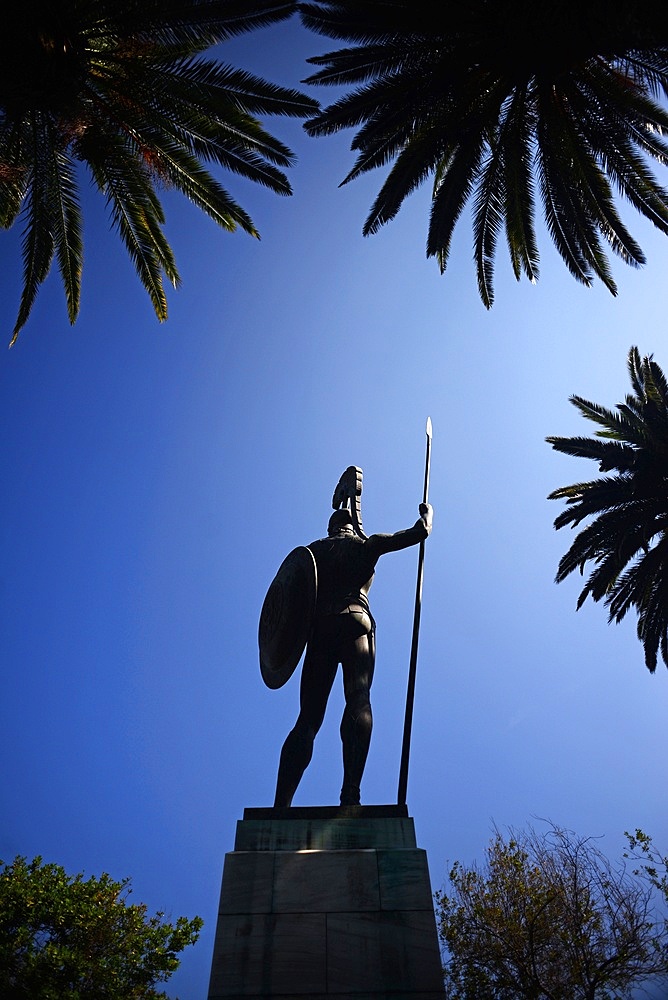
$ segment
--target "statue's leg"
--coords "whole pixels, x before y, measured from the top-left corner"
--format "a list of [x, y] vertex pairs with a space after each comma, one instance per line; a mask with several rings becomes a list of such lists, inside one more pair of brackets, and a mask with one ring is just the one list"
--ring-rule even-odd
[[368, 615], [356, 616], [366, 631], [347, 643], [342, 654], [345, 701], [345, 709], [341, 724], [341, 736], [343, 747], [344, 778], [341, 793], [341, 805], [359, 804], [361, 781], [369, 749], [372, 727], [372, 714], [370, 700], [370, 690], [373, 677], [375, 657], [374, 627]]
[[312, 757], [314, 740], [323, 722], [328, 698], [335, 678], [338, 665], [336, 654], [332, 654], [331, 649], [323, 648], [315, 634], [307, 650], [302, 672], [300, 690], [300, 711], [296, 724], [286, 739], [281, 752], [274, 806], [283, 808], [291, 805], [293, 797], [304, 772]]

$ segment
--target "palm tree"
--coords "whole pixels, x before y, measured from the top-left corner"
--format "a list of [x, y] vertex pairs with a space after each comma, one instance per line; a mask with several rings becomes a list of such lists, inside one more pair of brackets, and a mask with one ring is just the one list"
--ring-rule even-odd
[[82, 221], [77, 182], [77, 163], [86, 164], [96, 188], [106, 197], [112, 223], [124, 243], [160, 320], [166, 319], [167, 307], [162, 281], [164, 275], [176, 286], [179, 278], [173, 254], [163, 232], [164, 217], [156, 186], [176, 188], [227, 231], [239, 227], [256, 238], [258, 234], [252, 220], [203, 165], [209, 161], [285, 195], [292, 192], [282, 169], [292, 163], [292, 151], [264, 130], [255, 116], [273, 114], [304, 117], [318, 108], [316, 102], [296, 91], [276, 86], [248, 73], [197, 56], [205, 49], [234, 35], [290, 16], [295, 0], [20, 0], [4, 15], [0, 47], [0, 224], [7, 229], [20, 219], [23, 225], [24, 284], [12, 344], [28, 317], [39, 288], [56, 256], [64, 285], [70, 322], [75, 322], [79, 307], [82, 261]]
[[646, 664], [650, 672], [655, 672], [658, 650], [668, 667], [668, 382], [660, 366], [649, 356], [641, 359], [637, 347], [631, 349], [627, 361], [633, 392], [612, 411], [574, 395], [571, 400], [584, 417], [600, 425], [595, 437], [547, 437], [547, 441], [559, 452], [598, 461], [600, 472], [615, 474], [557, 489], [548, 498], [566, 500], [568, 506], [555, 521], [555, 528], [578, 525], [587, 518], [594, 518], [577, 536], [558, 566], [557, 583], [578, 568], [582, 574], [588, 561], [594, 565], [576, 604], [579, 609], [589, 595], [596, 602], [602, 599], [609, 610], [609, 621], [620, 622], [633, 606], [638, 614], [637, 634], [644, 647]]
[[436, 257], [443, 272], [448, 260], [454, 227], [469, 200], [473, 199], [474, 252], [480, 296], [487, 307], [492, 306], [494, 260], [498, 238], [504, 226], [514, 276], [537, 280], [539, 260], [535, 228], [535, 202], [541, 199], [548, 232], [572, 275], [588, 287], [596, 276], [616, 294], [604, 242], [629, 265], [641, 266], [645, 256], [617, 212], [613, 186], [659, 229], [668, 234], [668, 191], [657, 183], [647, 160], [668, 164], [668, 114], [656, 100], [668, 91], [668, 11], [665, 4], [611, 0], [560, 0], [546, 5], [530, 0], [477, 0], [444, 6], [427, 0], [321, 0], [300, 5], [303, 23], [315, 32], [351, 44], [308, 61], [322, 68], [304, 82], [348, 87], [346, 94], [305, 123], [308, 133], [316, 136], [356, 127], [351, 148], [359, 153], [343, 184], [377, 167], [392, 166], [364, 224], [364, 235], [374, 233], [397, 214], [405, 198], [431, 176], [433, 191], [426, 255]]

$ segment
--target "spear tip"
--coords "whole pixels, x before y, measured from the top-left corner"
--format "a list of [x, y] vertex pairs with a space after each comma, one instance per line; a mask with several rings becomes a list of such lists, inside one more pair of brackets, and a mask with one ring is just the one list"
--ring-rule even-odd
[[428, 415], [426, 425], [426, 434], [429, 439], [431, 439], [432, 435], [432, 422], [430, 417]]

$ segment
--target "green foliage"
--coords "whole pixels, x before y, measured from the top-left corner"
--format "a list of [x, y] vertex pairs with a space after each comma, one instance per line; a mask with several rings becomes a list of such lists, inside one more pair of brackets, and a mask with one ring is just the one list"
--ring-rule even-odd
[[616, 290], [603, 244], [633, 267], [644, 263], [644, 254], [625, 226], [614, 203], [613, 187], [662, 231], [668, 233], [668, 192], [656, 182], [647, 162], [668, 163], [668, 114], [655, 98], [668, 90], [668, 16], [664, 5], [603, 0], [568, 0], [548, 5], [522, 0], [478, 0], [446, 6], [427, 0], [320, 0], [300, 5], [305, 26], [348, 45], [309, 61], [322, 68], [305, 82], [348, 87], [348, 92], [305, 124], [310, 135], [328, 135], [347, 128], [357, 129], [351, 146], [359, 155], [343, 183], [377, 167], [392, 166], [364, 224], [364, 234], [373, 233], [396, 215], [406, 197], [430, 177], [434, 184], [426, 253], [446, 269], [454, 227], [470, 199], [473, 204], [474, 251], [480, 296], [488, 308], [493, 302], [494, 255], [504, 228], [514, 274], [537, 280], [539, 260], [535, 231], [535, 203], [539, 196], [550, 236], [573, 276], [588, 287], [596, 276], [615, 294]]
[[634, 870], [634, 875], [645, 877], [662, 896], [668, 905], [668, 855], [663, 856], [653, 844], [652, 838], [637, 827], [634, 834], [624, 832], [628, 843], [628, 851], [624, 853], [625, 858], [641, 862], [640, 867]]
[[556, 580], [560, 582], [577, 569], [583, 574], [588, 561], [593, 567], [578, 600], [578, 609], [589, 595], [596, 602], [603, 600], [609, 611], [609, 621], [620, 622], [632, 607], [638, 612], [637, 634], [644, 647], [646, 666], [654, 673], [659, 649], [668, 666], [668, 383], [661, 368], [650, 356], [641, 359], [636, 346], [629, 351], [628, 368], [633, 390], [613, 411], [574, 395], [570, 400], [585, 418], [599, 425], [594, 437], [547, 437], [547, 441], [559, 452], [598, 461], [600, 471], [616, 473], [588, 482], [580, 482], [553, 491], [548, 498], [565, 500], [568, 506], [554, 522], [557, 530], [567, 525], [577, 527], [584, 519], [593, 518], [578, 534], [559, 564]]
[[106, 874], [84, 880], [83, 875], [70, 876], [57, 864], [44, 864], [39, 856], [30, 862], [18, 856], [11, 865], [0, 862], [0, 995], [5, 1000], [132, 1000], [158, 1000], [168, 995], [154, 989], [156, 983], [166, 981], [179, 966], [178, 953], [197, 940], [203, 922], [197, 917], [191, 920], [181, 917], [173, 924], [162, 921], [163, 913], [148, 917], [145, 905], [128, 904], [129, 879], [117, 882]]
[[634, 987], [668, 973], [666, 924], [655, 916], [652, 905], [653, 888], [621, 866], [614, 867], [591, 841], [554, 826], [541, 835], [531, 828], [504, 837], [497, 831], [487, 850], [483, 867], [455, 864], [449, 874], [451, 891], [436, 894], [441, 938], [446, 948], [445, 981], [448, 1000], [620, 1000], [631, 996]]
[[282, 168], [291, 165], [293, 153], [261, 127], [256, 115], [306, 116], [317, 108], [317, 103], [299, 92], [276, 86], [248, 73], [199, 57], [201, 52], [234, 35], [290, 16], [296, 0], [53, 0], [22, 0], [4, 14], [0, 39], [0, 225], [7, 229], [18, 221], [23, 227], [24, 286], [12, 343], [27, 320], [38, 291], [56, 257], [62, 278], [71, 323], [78, 315], [83, 261], [82, 221], [77, 182], [77, 163], [85, 163], [98, 190], [105, 196], [112, 224], [121, 238], [160, 320], [168, 315], [162, 275], [177, 285], [179, 277], [172, 251], [163, 233], [164, 216], [156, 188], [177, 189], [227, 231], [239, 228], [258, 238], [253, 221], [203, 165], [210, 162], [285, 195], [292, 192]]

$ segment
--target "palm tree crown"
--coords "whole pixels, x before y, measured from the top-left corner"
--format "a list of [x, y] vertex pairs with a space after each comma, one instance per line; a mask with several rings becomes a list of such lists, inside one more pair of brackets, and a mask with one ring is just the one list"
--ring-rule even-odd
[[535, 231], [535, 201], [541, 199], [548, 231], [571, 273], [587, 286], [597, 276], [616, 294], [603, 241], [630, 266], [643, 264], [644, 254], [620, 217], [613, 198], [613, 186], [662, 231], [668, 233], [668, 192], [656, 182], [647, 158], [668, 164], [668, 115], [656, 99], [668, 91], [668, 12], [665, 5], [607, 0], [568, 0], [544, 5], [531, 0], [475, 0], [446, 7], [428, 0], [321, 0], [300, 5], [304, 24], [318, 33], [353, 44], [309, 60], [322, 68], [305, 82], [354, 88], [305, 124], [310, 135], [325, 135], [350, 127], [357, 128], [351, 147], [359, 154], [344, 183], [376, 167], [393, 164], [364, 224], [364, 235], [373, 233], [395, 216], [405, 198], [430, 176], [434, 183], [426, 252], [446, 268], [454, 226], [472, 197], [474, 250], [480, 296], [488, 308], [493, 302], [493, 269], [498, 236], [504, 227], [514, 275], [537, 280], [539, 259]]
[[87, 165], [96, 187], [105, 195], [111, 217], [161, 320], [167, 317], [162, 275], [176, 285], [179, 279], [172, 251], [163, 233], [164, 216], [156, 191], [156, 183], [177, 189], [222, 227], [259, 236], [251, 219], [204, 167], [207, 160], [286, 195], [292, 192], [282, 169], [293, 161], [291, 151], [262, 128], [255, 115], [276, 114], [304, 117], [318, 106], [299, 92], [270, 84], [258, 77], [197, 56], [205, 49], [236, 34], [290, 16], [295, 0], [20, 0], [4, 17], [0, 44], [0, 224], [7, 229], [20, 217], [24, 225], [23, 245], [24, 285], [13, 340], [26, 321], [38, 290], [56, 256], [64, 284], [70, 321], [78, 314], [82, 263], [82, 223], [76, 176], [77, 160]]
[[637, 634], [644, 646], [646, 666], [654, 673], [659, 649], [668, 667], [668, 382], [660, 366], [649, 356], [641, 359], [637, 347], [632, 348], [627, 361], [633, 392], [612, 411], [574, 395], [571, 400], [584, 417], [600, 425], [595, 437], [547, 437], [547, 441], [559, 452], [598, 461], [600, 472], [615, 473], [595, 480], [563, 487], [550, 494], [550, 499], [566, 499], [567, 507], [555, 521], [555, 528], [578, 526], [585, 519], [594, 518], [578, 535], [558, 565], [557, 583], [578, 568], [582, 574], [588, 561], [594, 566], [576, 604], [579, 608], [589, 595], [597, 602], [602, 599], [609, 610], [609, 621], [619, 622], [633, 606], [638, 614]]

